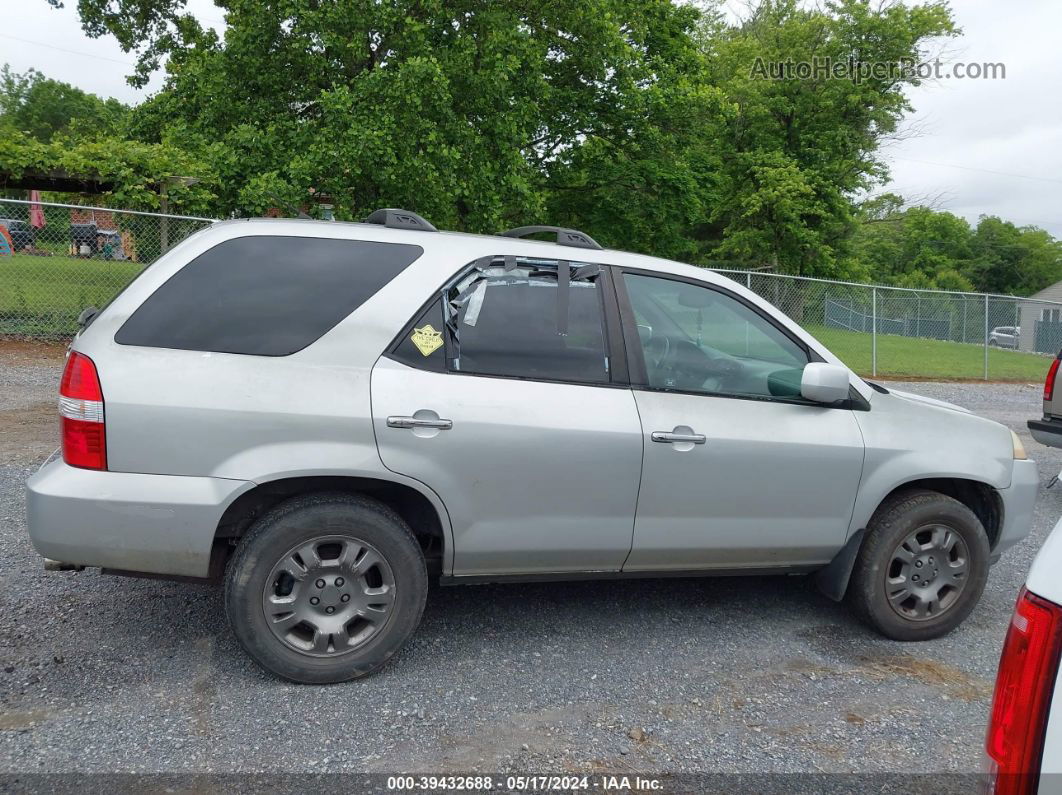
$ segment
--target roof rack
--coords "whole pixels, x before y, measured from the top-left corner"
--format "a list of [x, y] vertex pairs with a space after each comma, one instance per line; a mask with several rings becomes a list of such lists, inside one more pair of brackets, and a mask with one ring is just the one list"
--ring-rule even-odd
[[536, 233], [549, 232], [556, 234], [556, 244], [582, 248], [599, 250], [603, 248], [588, 235], [577, 230], [553, 226], [533, 225], [511, 229], [503, 232], [502, 236], [518, 238], [522, 238]]
[[438, 231], [434, 226], [420, 215], [406, 210], [391, 208], [382, 208], [374, 211], [365, 219], [364, 223], [383, 225], [390, 228], [434, 232]]

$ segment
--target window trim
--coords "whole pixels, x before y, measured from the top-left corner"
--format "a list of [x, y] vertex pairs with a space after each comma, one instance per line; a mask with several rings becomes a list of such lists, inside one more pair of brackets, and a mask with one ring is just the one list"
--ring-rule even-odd
[[[808, 401], [801, 397], [792, 398], [766, 395], [744, 395], [721, 392], [710, 392], [651, 386], [648, 382], [647, 372], [637, 330], [637, 323], [632, 303], [623, 278], [627, 273], [683, 283], [712, 290], [736, 301], [752, 311], [791, 341], [807, 355], [809, 363], [825, 361], [820, 354], [782, 325], [765, 310], [723, 286], [685, 276], [638, 268], [613, 266], [613, 270], [619, 275], [613, 281], [617, 296], [627, 353], [631, 388], [640, 391], [680, 394], [711, 398], [720, 398], [796, 405], [828, 409], [852, 410], [861, 407], [851, 394], [848, 400], [829, 406]], [[859, 402], [865, 403], [860, 396]]]
[[[529, 376], [495, 374], [452, 369], [453, 343], [444, 319], [443, 335], [446, 370], [441, 374], [473, 377], [609, 388], [631, 388], [629, 356], [625, 343], [615, 281], [610, 265], [583, 259], [571, 259], [560, 257], [535, 257], [547, 262], [577, 262], [595, 265], [599, 268], [597, 287], [601, 304], [601, 317], [603, 325], [602, 339], [609, 362], [609, 380], [604, 382], [583, 381], [568, 379], [551, 379]], [[445, 293], [485, 258], [502, 259], [508, 256], [515, 256], [519, 259], [531, 259], [525, 255], [490, 254], [479, 257], [463, 265], [422, 303], [387, 347], [382, 355], [405, 366], [415, 367], [395, 357], [397, 348], [411, 332], [416, 322], [428, 307], [442, 297], [445, 301]], [[429, 372], [437, 371], [414, 367]]]

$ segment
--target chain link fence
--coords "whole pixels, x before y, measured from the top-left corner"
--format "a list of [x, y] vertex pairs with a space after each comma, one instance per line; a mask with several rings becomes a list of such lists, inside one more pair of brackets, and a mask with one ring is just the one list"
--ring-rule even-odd
[[901, 288], [805, 278], [763, 272], [716, 269], [766, 299], [813, 334], [849, 366], [865, 376], [881, 377], [1042, 381], [1048, 365], [1044, 357], [1057, 355], [1062, 347], [1062, 303], [1010, 296]]
[[[1040, 381], [1047, 367], [1045, 356], [1055, 356], [1062, 347], [1062, 303], [1009, 296], [886, 287], [789, 276], [766, 272], [716, 269], [765, 298], [811, 332], [850, 367], [866, 376]], [[0, 336], [46, 339], [66, 339], [77, 331], [77, 317], [86, 306], [102, 307], [162, 253], [194, 232], [212, 223], [212, 219], [66, 204], [0, 199]]]
[[70, 338], [77, 330], [77, 317], [86, 306], [102, 307], [161, 254], [194, 232], [212, 223], [212, 219], [138, 212], [108, 208], [8, 199], [0, 199], [0, 335], [45, 339]]

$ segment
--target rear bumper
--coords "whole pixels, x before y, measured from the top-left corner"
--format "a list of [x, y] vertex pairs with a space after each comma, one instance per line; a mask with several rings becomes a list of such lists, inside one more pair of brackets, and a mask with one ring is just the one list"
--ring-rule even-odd
[[1033, 438], [1038, 442], [1046, 446], [1057, 447], [1062, 447], [1062, 420], [1051, 418], [1046, 418], [1042, 420], [1028, 420], [1027, 425]]
[[1027, 536], [1031, 528], [1035, 504], [1040, 485], [1038, 469], [1035, 460], [1015, 460], [1010, 487], [999, 491], [1003, 504], [1003, 525], [998, 542], [993, 552], [995, 558]]
[[207, 576], [215, 531], [226, 506], [253, 483], [227, 479], [94, 471], [70, 467], [60, 460], [51, 460], [27, 481], [27, 525], [33, 546], [44, 557], [68, 563], [146, 573], [199, 577]]

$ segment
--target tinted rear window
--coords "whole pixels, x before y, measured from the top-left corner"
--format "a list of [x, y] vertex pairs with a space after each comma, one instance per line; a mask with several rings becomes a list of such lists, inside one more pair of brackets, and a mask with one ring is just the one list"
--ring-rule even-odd
[[190, 350], [273, 356], [290, 355], [315, 341], [361, 305], [424, 252], [420, 246], [362, 241], [273, 236], [253, 236], [224, 241], [191, 261], [154, 292], [127, 320], [114, 338], [120, 344]]

